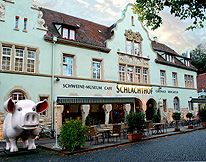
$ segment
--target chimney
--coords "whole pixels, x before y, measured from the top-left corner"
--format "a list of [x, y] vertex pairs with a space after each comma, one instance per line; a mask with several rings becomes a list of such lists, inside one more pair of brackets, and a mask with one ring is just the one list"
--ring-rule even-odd
[[190, 50], [187, 50], [186, 53], [186, 57], [189, 58], [190, 58]]

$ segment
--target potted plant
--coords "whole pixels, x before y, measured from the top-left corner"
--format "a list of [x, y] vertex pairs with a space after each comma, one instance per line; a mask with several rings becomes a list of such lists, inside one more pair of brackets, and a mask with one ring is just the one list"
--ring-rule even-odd
[[193, 116], [194, 115], [190, 112], [186, 114], [186, 116], [189, 120], [190, 125], [188, 125], [188, 129], [193, 129], [193, 125], [192, 124], [191, 119]]
[[80, 147], [85, 145], [86, 138], [88, 134], [88, 126], [84, 125], [82, 125], [82, 121], [79, 117], [75, 120], [71, 118], [69, 119], [71, 120], [66, 120], [64, 124], [62, 124], [59, 139], [59, 145], [63, 148], [61, 149], [65, 149], [69, 151], [73, 151], [79, 149]]
[[161, 119], [160, 115], [156, 114], [154, 114], [152, 118], [152, 122], [155, 123], [160, 123]]
[[180, 120], [181, 116], [182, 115], [178, 112], [174, 112], [172, 115], [172, 117], [175, 121], [176, 125], [175, 127], [175, 131], [180, 131], [180, 128], [178, 128], [178, 121]]
[[[145, 117], [144, 113], [141, 112], [137, 113], [133, 112], [129, 114], [126, 117], [126, 122], [128, 127], [127, 128], [128, 133], [127, 135], [129, 140], [132, 141], [138, 140], [142, 138], [142, 132], [143, 126], [145, 122]], [[136, 133], [134, 133], [135, 131], [136, 129]]]
[[198, 111], [198, 115], [201, 121], [203, 127], [206, 127], [206, 105], [204, 108], [202, 108]]

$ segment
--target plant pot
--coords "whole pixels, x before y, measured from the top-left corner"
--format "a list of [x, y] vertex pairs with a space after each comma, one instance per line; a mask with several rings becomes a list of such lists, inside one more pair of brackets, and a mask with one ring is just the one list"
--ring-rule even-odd
[[141, 139], [142, 137], [142, 133], [134, 133], [132, 134], [127, 134], [129, 141], [136, 141]]
[[193, 127], [194, 126], [190, 125], [189, 124], [188, 129], [193, 129]]
[[180, 131], [180, 128], [175, 128], [175, 132]]
[[206, 122], [201, 122], [202, 126], [205, 127], [206, 127]]

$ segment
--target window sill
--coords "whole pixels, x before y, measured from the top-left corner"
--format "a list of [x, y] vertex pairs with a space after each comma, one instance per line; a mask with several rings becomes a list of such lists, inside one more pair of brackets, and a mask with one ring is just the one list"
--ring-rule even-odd
[[28, 33], [28, 31], [24, 29], [23, 32]]
[[19, 31], [19, 28], [14, 28], [15, 31]]

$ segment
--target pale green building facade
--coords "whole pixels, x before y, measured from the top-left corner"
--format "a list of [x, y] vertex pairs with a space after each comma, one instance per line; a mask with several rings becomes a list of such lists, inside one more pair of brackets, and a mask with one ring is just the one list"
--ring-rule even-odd
[[[175, 51], [164, 45], [150, 39], [147, 31], [138, 20], [138, 15], [133, 14], [132, 9], [132, 5], [128, 4], [125, 8], [121, 19], [111, 26], [107, 27], [81, 19], [46, 9], [42, 8], [38, 8], [37, 2], [32, 0], [26, 1], [7, 0], [1, 1], [0, 12], [0, 85], [1, 92], [0, 97], [1, 112], [3, 113], [3, 105], [4, 101], [11, 97], [16, 100], [24, 98], [30, 99], [37, 102], [45, 98], [49, 101], [50, 105], [47, 111], [40, 115], [41, 124], [46, 126], [51, 125], [54, 129], [54, 121], [56, 118], [59, 127], [65, 118], [81, 116], [85, 121], [87, 114], [91, 115], [93, 124], [106, 123], [124, 122], [126, 114], [132, 111], [141, 111], [145, 112], [147, 120], [151, 120], [153, 114], [157, 113], [161, 115], [161, 119], [169, 122], [172, 120], [171, 116], [174, 111], [180, 111], [183, 119], [189, 111], [195, 114], [197, 111], [197, 105], [189, 106], [188, 99], [197, 96], [196, 77], [196, 68], [189, 63], [189, 59], [178, 55]], [[118, 117], [114, 116], [117, 111]], [[57, 109], [57, 118], [55, 114]]]

